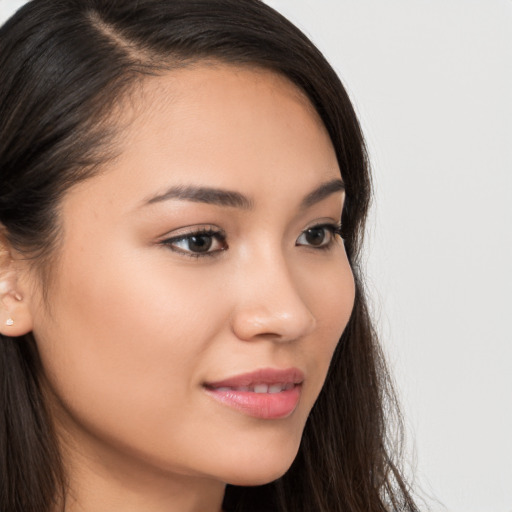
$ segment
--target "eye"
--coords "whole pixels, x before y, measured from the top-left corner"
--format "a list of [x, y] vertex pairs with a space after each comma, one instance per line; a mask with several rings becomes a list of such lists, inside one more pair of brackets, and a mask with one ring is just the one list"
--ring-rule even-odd
[[211, 229], [202, 229], [163, 240], [161, 243], [176, 252], [183, 253], [189, 256], [195, 257], [206, 256], [211, 256], [219, 252], [224, 251], [227, 247], [225, 236], [222, 231]]
[[327, 248], [335, 241], [335, 236], [340, 234], [341, 228], [339, 225], [329, 224], [324, 224], [322, 225], [314, 226], [304, 231], [299, 237], [296, 242], [296, 246], [307, 246], [317, 248]]

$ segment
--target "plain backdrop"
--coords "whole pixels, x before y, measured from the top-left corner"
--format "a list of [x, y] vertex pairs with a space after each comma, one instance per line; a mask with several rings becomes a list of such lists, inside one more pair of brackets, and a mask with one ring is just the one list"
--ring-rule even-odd
[[[374, 172], [375, 195], [366, 248], [369, 286], [383, 344], [393, 369], [406, 417], [409, 471], [421, 488], [426, 510], [454, 512], [512, 512], [512, 270], [512, 0], [266, 0], [305, 31], [330, 60], [344, 82], [358, 112], [368, 142]], [[23, 1], [0, 0], [0, 22], [6, 19]]]

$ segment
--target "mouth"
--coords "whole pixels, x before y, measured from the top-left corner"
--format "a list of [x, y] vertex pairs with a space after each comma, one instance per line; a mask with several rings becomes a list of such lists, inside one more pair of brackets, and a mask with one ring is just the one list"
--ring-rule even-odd
[[252, 417], [263, 419], [277, 419], [289, 417], [297, 407], [301, 394], [304, 377], [303, 373], [294, 367], [286, 370], [272, 369], [263, 369], [214, 382], [208, 382], [203, 385], [205, 392], [215, 400], [242, 413]]

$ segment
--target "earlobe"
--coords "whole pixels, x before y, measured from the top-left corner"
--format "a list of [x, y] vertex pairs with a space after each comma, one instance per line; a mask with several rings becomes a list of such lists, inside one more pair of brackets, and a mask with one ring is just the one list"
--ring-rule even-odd
[[32, 316], [26, 300], [18, 289], [18, 272], [15, 266], [8, 243], [5, 237], [0, 232], [0, 334], [8, 336], [17, 337], [26, 334], [32, 330]]
[[0, 320], [0, 333], [7, 336], [16, 337], [24, 335], [28, 333], [32, 330], [32, 317], [26, 303], [24, 302], [22, 297], [15, 293], [3, 294], [1, 301]]

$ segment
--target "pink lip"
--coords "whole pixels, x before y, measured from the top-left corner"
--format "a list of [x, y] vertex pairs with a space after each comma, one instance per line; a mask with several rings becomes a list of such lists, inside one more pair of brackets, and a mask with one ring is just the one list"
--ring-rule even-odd
[[269, 385], [282, 383], [287, 384], [287, 383], [300, 384], [304, 379], [304, 375], [298, 368], [281, 369], [266, 368], [257, 370], [256, 371], [227, 378], [219, 381], [211, 382], [207, 382], [205, 385], [209, 388], [232, 387], [250, 386], [256, 384], [265, 384]]
[[[205, 383], [204, 388], [208, 395], [216, 400], [249, 416], [264, 419], [277, 419], [289, 416], [296, 408], [300, 398], [302, 383], [304, 379], [304, 374], [296, 368], [283, 370], [267, 368], [217, 381]], [[256, 385], [279, 386], [285, 388], [278, 392], [266, 393], [258, 393], [254, 391], [235, 389], [242, 387], [252, 387]]]

